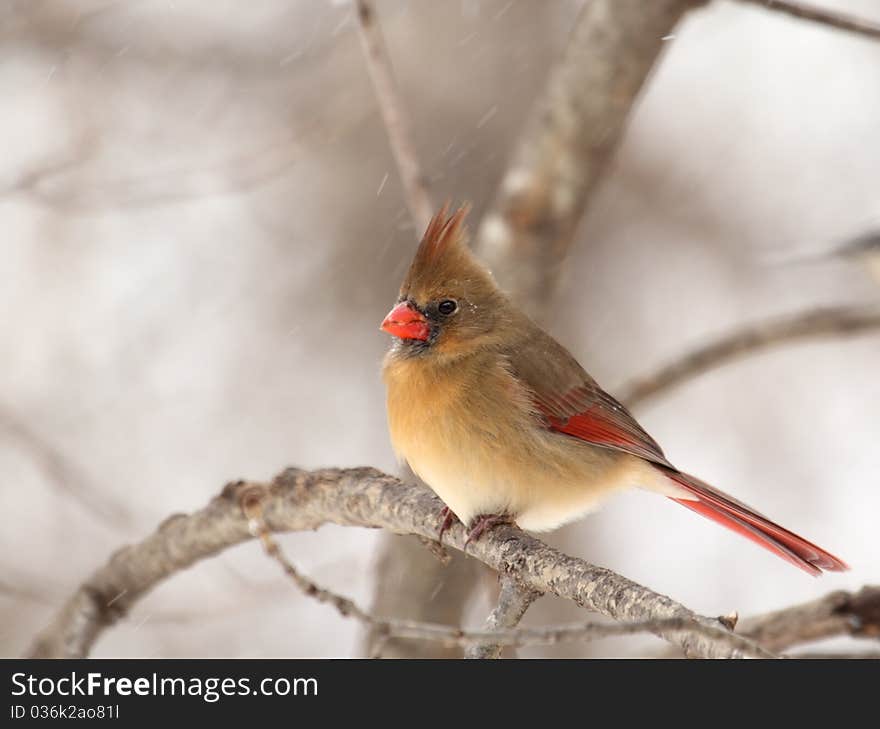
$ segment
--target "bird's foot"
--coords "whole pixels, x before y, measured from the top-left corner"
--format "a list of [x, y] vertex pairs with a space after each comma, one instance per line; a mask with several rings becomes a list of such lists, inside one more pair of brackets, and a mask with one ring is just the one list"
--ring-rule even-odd
[[442, 544], [442, 539], [444, 534], [453, 524], [457, 517], [448, 506], [444, 506], [440, 513], [443, 518], [443, 520], [439, 529], [437, 537], [437, 541]]
[[477, 540], [487, 530], [499, 524], [514, 524], [514, 518], [508, 514], [494, 514], [492, 515], [480, 515], [475, 518], [470, 528], [464, 547], [466, 548], [473, 541]]

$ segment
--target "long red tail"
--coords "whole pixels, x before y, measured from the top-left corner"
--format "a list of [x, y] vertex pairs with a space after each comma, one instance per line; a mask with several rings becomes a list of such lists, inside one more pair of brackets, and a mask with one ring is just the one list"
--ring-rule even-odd
[[823, 571], [844, 571], [849, 569], [848, 565], [838, 558], [812, 543], [771, 521], [744, 504], [688, 474], [675, 471], [666, 471], [669, 477], [697, 498], [693, 500], [672, 498], [678, 503], [726, 527], [758, 544], [812, 575], [817, 577]]

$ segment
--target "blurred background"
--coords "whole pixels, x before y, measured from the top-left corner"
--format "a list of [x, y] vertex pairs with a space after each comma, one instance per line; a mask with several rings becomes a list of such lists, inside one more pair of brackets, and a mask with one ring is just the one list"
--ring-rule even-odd
[[[0, 654], [19, 655], [71, 591], [118, 546], [145, 537], [169, 514], [199, 509], [230, 479], [268, 479], [286, 465], [397, 467], [386, 434], [379, 364], [388, 342], [377, 326], [393, 301], [418, 235], [408, 216], [348, 2], [195, 0], [0, 2], [0, 79], [2, 154], [0, 158], [0, 357]], [[547, 326], [610, 392], [707, 340], [748, 322], [818, 306], [878, 300], [880, 288], [856, 266], [842, 259], [783, 266], [787, 256], [821, 252], [880, 223], [880, 44], [728, 0], [716, 0], [678, 26], [630, 121], [625, 136], [580, 226]], [[553, 534], [550, 541], [710, 615], [767, 611], [880, 579], [876, 516], [880, 507], [880, 335], [787, 345], [700, 377], [635, 411], [674, 461], [846, 559], [853, 571], [816, 580], [675, 504], [638, 491], [617, 498], [601, 512]], [[490, 203], [522, 127], [581, 6], [577, 0], [386, 1], [376, 7], [434, 200], [473, 201], [472, 226]], [[226, 552], [162, 583], [94, 647], [97, 656], [359, 656], [364, 652], [361, 626], [300, 595], [253, 542]], [[370, 605], [376, 580], [378, 532], [348, 528], [280, 536], [289, 557], [317, 582]], [[525, 651], [526, 655], [637, 655], [663, 647], [651, 637]], [[528, 613], [529, 624], [584, 618], [583, 613], [545, 597]], [[481, 626], [492, 586], [485, 579], [467, 599], [466, 626]], [[880, 20], [876, 0], [823, 0], [823, 5]], [[408, 574], [393, 577], [405, 593]]]

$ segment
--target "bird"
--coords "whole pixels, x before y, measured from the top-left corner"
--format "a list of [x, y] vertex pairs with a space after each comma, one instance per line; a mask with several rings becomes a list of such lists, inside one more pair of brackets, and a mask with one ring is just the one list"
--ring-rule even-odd
[[547, 532], [597, 509], [607, 497], [634, 486], [661, 494], [747, 538], [812, 575], [849, 569], [841, 559], [781, 526], [731, 496], [672, 465], [661, 448], [622, 404], [601, 388], [566, 349], [515, 306], [470, 249], [464, 220], [469, 206], [464, 205], [451, 215], [448, 202], [431, 218], [401, 286], [398, 299], [379, 327], [393, 338], [382, 365], [390, 439], [395, 452], [443, 501], [438, 540], [457, 517], [468, 529], [466, 546], [499, 523], [514, 523], [525, 531]]

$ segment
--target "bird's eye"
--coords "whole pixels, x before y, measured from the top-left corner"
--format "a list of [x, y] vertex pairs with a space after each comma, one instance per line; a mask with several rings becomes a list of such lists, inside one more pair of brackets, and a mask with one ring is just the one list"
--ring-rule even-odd
[[446, 299], [441, 301], [438, 305], [438, 312], [443, 315], [446, 316], [453, 314], [457, 310], [458, 306], [457, 301], [450, 299]]

